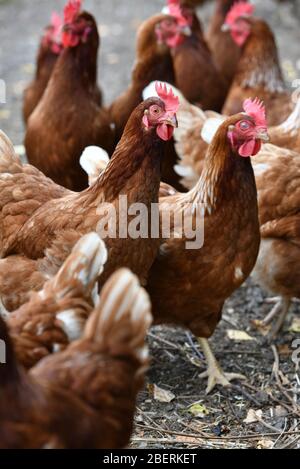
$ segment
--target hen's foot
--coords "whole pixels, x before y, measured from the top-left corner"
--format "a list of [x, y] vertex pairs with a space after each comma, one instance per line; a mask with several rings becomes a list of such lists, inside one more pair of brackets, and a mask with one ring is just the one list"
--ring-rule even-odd
[[208, 339], [199, 338], [198, 340], [201, 346], [207, 362], [207, 370], [200, 374], [200, 378], [208, 378], [208, 384], [206, 390], [206, 394], [208, 394], [213, 390], [216, 385], [220, 385], [224, 387], [229, 387], [231, 386], [230, 382], [235, 379], [240, 380], [245, 380], [246, 378], [244, 375], [236, 373], [225, 373], [220, 366], [207, 340]]
[[206, 394], [208, 394], [214, 389], [217, 384], [223, 387], [231, 387], [231, 381], [236, 380], [245, 380], [246, 378], [244, 375], [236, 373], [228, 373], [224, 372], [218, 364], [217, 365], [209, 367], [206, 371], [200, 374], [200, 378], [208, 378], [208, 382], [206, 390]]

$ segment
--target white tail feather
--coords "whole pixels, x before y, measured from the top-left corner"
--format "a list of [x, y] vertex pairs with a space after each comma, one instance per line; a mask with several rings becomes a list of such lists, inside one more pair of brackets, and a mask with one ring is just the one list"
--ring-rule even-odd
[[204, 124], [202, 128], [201, 134], [201, 138], [207, 143], [210, 144], [212, 141], [217, 131], [223, 122], [224, 122], [225, 118], [220, 115], [220, 117], [212, 117], [207, 119]]
[[90, 146], [85, 149], [80, 158], [80, 164], [82, 168], [87, 174], [89, 178], [89, 184], [90, 186], [97, 180], [99, 176], [105, 169], [109, 161], [109, 155], [105, 150], [100, 147], [94, 146]]
[[55, 290], [58, 296], [64, 296], [66, 289], [72, 288], [72, 281], [74, 281], [75, 285], [79, 283], [88, 294], [91, 293], [98, 278], [103, 271], [107, 258], [107, 250], [104, 243], [97, 234], [93, 232], [84, 236], [77, 242], [69, 256], [57, 274], [51, 282], [51, 285]]
[[145, 337], [152, 321], [151, 308], [150, 300], [148, 294], [140, 285], [138, 278], [127, 269], [121, 269], [111, 276], [104, 286], [100, 295], [100, 300], [99, 305], [88, 322], [85, 330], [84, 337], [90, 340], [102, 343], [104, 348], [116, 347], [123, 344], [129, 346], [139, 360], [145, 361], [147, 354], [147, 350], [145, 347]]

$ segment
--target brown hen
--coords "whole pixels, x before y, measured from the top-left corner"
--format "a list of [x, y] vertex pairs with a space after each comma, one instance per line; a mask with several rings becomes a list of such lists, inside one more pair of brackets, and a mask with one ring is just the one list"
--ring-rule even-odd
[[215, 5], [215, 10], [211, 19], [206, 37], [210, 49], [216, 66], [223, 79], [224, 85], [224, 100], [232, 83], [241, 54], [241, 50], [233, 40], [229, 32], [222, 31], [222, 27], [229, 11], [234, 4], [236, 0], [216, 0]]
[[[137, 203], [144, 204], [150, 217], [151, 211], [151, 204], [157, 202], [160, 179], [160, 169], [166, 140], [172, 136], [174, 128], [177, 124], [175, 110], [168, 109], [168, 94], [165, 101], [158, 98], [152, 98], [140, 104], [130, 117], [123, 135], [107, 168], [90, 188], [80, 193], [66, 191], [65, 195], [41, 205], [40, 201], [43, 196], [39, 193], [35, 202], [34, 193], [42, 191], [43, 187], [32, 186], [32, 179], [28, 180], [28, 190], [26, 184], [26, 176], [22, 175], [30, 200], [26, 199], [26, 191], [15, 191], [14, 177], [7, 178], [4, 174], [0, 178], [0, 189], [2, 202], [0, 222], [2, 226], [1, 235], [1, 249], [2, 257], [18, 254], [34, 260], [44, 258], [46, 249], [51, 247], [59, 235], [67, 231], [74, 230], [81, 234], [97, 231], [105, 236], [109, 253], [109, 258], [101, 283], [117, 268], [121, 266], [129, 267], [144, 282], [157, 253], [161, 240], [140, 236], [135, 239], [129, 236], [124, 238], [119, 236], [119, 216], [125, 216], [128, 222], [135, 218], [119, 205], [121, 196], [127, 198], [127, 206]], [[116, 234], [107, 233], [107, 224], [112, 212], [115, 217], [116, 227]], [[3, 160], [8, 161], [15, 156], [4, 152], [13, 150], [8, 145], [4, 150]], [[32, 202], [33, 208], [27, 211], [27, 203], [30, 207]], [[177, 97], [174, 105], [177, 109]]]
[[262, 240], [258, 260], [254, 272], [254, 279], [267, 291], [278, 296], [279, 299], [275, 306], [264, 320], [262, 325], [268, 325], [275, 319], [269, 334], [270, 339], [274, 339], [282, 327], [293, 297], [300, 298], [300, 286], [299, 282], [300, 270], [300, 154], [292, 151], [271, 145], [265, 145], [255, 161], [254, 169], [258, 192], [259, 211]]
[[151, 81], [158, 80], [174, 83], [174, 76], [172, 60], [168, 48], [162, 44], [158, 44], [155, 32], [155, 28], [158, 23], [167, 17], [163, 14], [159, 14], [144, 21], [137, 32], [136, 45], [136, 57], [132, 73], [131, 82], [126, 91], [115, 100], [110, 107], [110, 114], [115, 126], [115, 131], [116, 143], [121, 137], [126, 124], [133, 110], [143, 99], [143, 90]]
[[[210, 337], [220, 320], [224, 301], [242, 284], [252, 271], [257, 258], [260, 240], [257, 202], [255, 181], [250, 159], [241, 156], [239, 152], [245, 155], [243, 148], [250, 154], [250, 146], [255, 154], [259, 147], [259, 139], [266, 139], [266, 133], [262, 134], [258, 127], [259, 123], [247, 114], [240, 114], [227, 119], [219, 128], [208, 150], [202, 174], [196, 186], [189, 193], [160, 198], [160, 216], [167, 216], [168, 211], [177, 216], [172, 218], [171, 237], [161, 248], [160, 253], [149, 274], [148, 289], [152, 301], [155, 321], [179, 324], [189, 328], [196, 336], [204, 338]], [[201, 248], [187, 248], [187, 239], [181, 225], [177, 225], [174, 220], [180, 220], [184, 213], [188, 220], [192, 219], [194, 230], [196, 225], [196, 216], [204, 216], [204, 228], [198, 227], [198, 234], [204, 229], [204, 242]], [[206, 340], [200, 339], [208, 364], [208, 392], [212, 389], [216, 383], [228, 385], [230, 380], [238, 375], [233, 374], [225, 375], [221, 372]], [[248, 148], [248, 137], [240, 135], [238, 139], [239, 143], [236, 147], [232, 142], [236, 141], [232, 135], [241, 125], [253, 127], [252, 143]], [[245, 147], [238, 147], [245, 143]]]
[[30, 117], [25, 138], [25, 147], [29, 162], [34, 165], [59, 184], [73, 190], [80, 191], [87, 187], [88, 183], [86, 174], [82, 169], [79, 163], [80, 156], [85, 147], [93, 144], [101, 146], [111, 153], [113, 148], [114, 137], [108, 112], [101, 107], [101, 101], [97, 84], [97, 56], [99, 44], [99, 36], [95, 20], [89, 13], [77, 11], [70, 17], [67, 13], [67, 6], [65, 12], [63, 40], [64, 49], [57, 61], [46, 90], [38, 105]]
[[226, 115], [230, 115], [241, 111], [244, 100], [250, 97], [258, 97], [264, 101], [266, 106], [268, 122], [269, 125], [277, 125], [287, 118], [292, 111], [294, 106], [283, 79], [283, 75], [279, 61], [277, 47], [273, 33], [268, 25], [264, 20], [250, 16], [252, 15], [254, 6], [245, 2], [238, 2], [228, 15], [225, 24], [226, 29], [230, 30], [233, 38], [242, 48], [242, 52], [233, 83], [230, 90], [223, 108], [222, 113]]
[[6, 363], [0, 365], [0, 383], [1, 389], [0, 412], [0, 447], [7, 449], [48, 448], [85, 448], [106, 449], [121, 448], [127, 445], [131, 435], [136, 396], [143, 384], [144, 375], [148, 362], [145, 336], [151, 322], [150, 304], [148, 296], [140, 287], [136, 278], [126, 269], [116, 272], [103, 289], [100, 303], [87, 322], [82, 338], [68, 346], [66, 350], [44, 359], [27, 374], [17, 361], [13, 346], [4, 322], [0, 319], [0, 338], [6, 343]]

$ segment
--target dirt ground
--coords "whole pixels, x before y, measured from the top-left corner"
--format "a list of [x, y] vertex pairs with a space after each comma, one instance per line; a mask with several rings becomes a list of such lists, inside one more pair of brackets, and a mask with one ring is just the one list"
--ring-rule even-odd
[[[250, 280], [228, 300], [224, 309], [223, 319], [211, 340], [211, 344], [224, 370], [241, 373], [247, 377], [246, 381], [235, 383], [231, 389], [216, 388], [208, 397], [205, 393], [206, 381], [199, 378], [199, 373], [205, 369], [205, 361], [194, 337], [180, 329], [161, 327], [153, 328], [149, 337], [152, 359], [146, 387], [139, 397], [135, 430], [132, 441], [132, 447], [145, 448], [265, 448], [300, 447], [300, 434], [297, 424], [300, 414], [300, 405], [296, 403], [300, 390], [300, 380], [296, 383], [295, 365], [292, 359], [292, 343], [300, 334], [299, 314], [300, 306], [295, 302], [285, 329], [272, 348], [260, 330], [253, 326], [252, 320], [262, 319], [272, 306], [265, 301], [266, 295]], [[39, 36], [53, 9], [61, 10], [65, 0], [0, 0], [0, 79], [5, 80], [7, 88], [7, 104], [0, 104], [0, 126], [16, 144], [22, 144], [24, 133], [21, 116], [22, 92], [34, 72], [34, 62]], [[84, 4], [98, 19], [102, 41], [99, 68], [99, 79], [108, 104], [127, 86], [134, 57], [135, 30], [143, 19], [160, 10], [164, 3], [162, 0], [85, 0]], [[282, 61], [287, 80], [291, 84], [300, 77], [300, 62], [299, 47], [300, 37], [299, 18], [296, 14], [300, 1], [278, 3], [273, 0], [256, 1], [259, 13], [268, 19], [276, 33]], [[211, 11], [211, 5], [209, 4], [198, 12], [206, 25]], [[232, 330], [247, 332], [248, 340], [232, 338]]]

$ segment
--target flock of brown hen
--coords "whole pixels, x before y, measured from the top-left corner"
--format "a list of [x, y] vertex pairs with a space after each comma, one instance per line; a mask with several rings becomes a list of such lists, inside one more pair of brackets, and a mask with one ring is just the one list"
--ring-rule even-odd
[[[280, 331], [293, 298], [300, 297], [300, 105], [285, 85], [273, 33], [265, 20], [255, 16], [254, 5], [246, 0], [215, 0], [215, 10], [205, 34], [195, 10], [198, 1], [169, 0], [163, 11], [145, 21], [137, 32], [136, 55], [131, 81], [124, 93], [107, 108], [102, 106], [102, 94], [97, 82], [99, 35], [94, 16], [82, 10], [81, 0], [69, 0], [61, 17], [55, 13], [41, 40], [35, 78], [25, 91], [23, 111], [26, 125], [25, 147], [29, 164], [23, 164], [7, 136], [0, 132], [0, 252], [0, 338], [6, 349], [0, 364], [0, 448], [121, 448], [128, 444], [132, 430], [136, 396], [142, 386], [149, 361], [145, 338], [151, 323], [174, 324], [187, 328], [198, 338], [207, 361], [208, 393], [216, 385], [230, 386], [230, 380], [244, 377], [222, 371], [207, 341], [220, 321], [224, 302], [253, 273], [258, 284], [280, 298], [263, 323], [272, 323], [270, 340]], [[149, 214], [154, 203], [159, 207], [160, 221], [168, 212], [173, 214], [168, 238], [159, 228], [157, 236], [153, 236], [149, 216], [147, 236], [103, 236], [99, 227], [103, 223], [105, 207], [113, 207], [122, 225], [120, 196], [127, 196], [128, 205], [143, 204]], [[188, 236], [175, 221], [184, 216], [193, 227], [200, 212], [204, 223], [204, 244], [196, 249], [187, 249]], [[126, 223], [134, 216], [128, 212]]]

